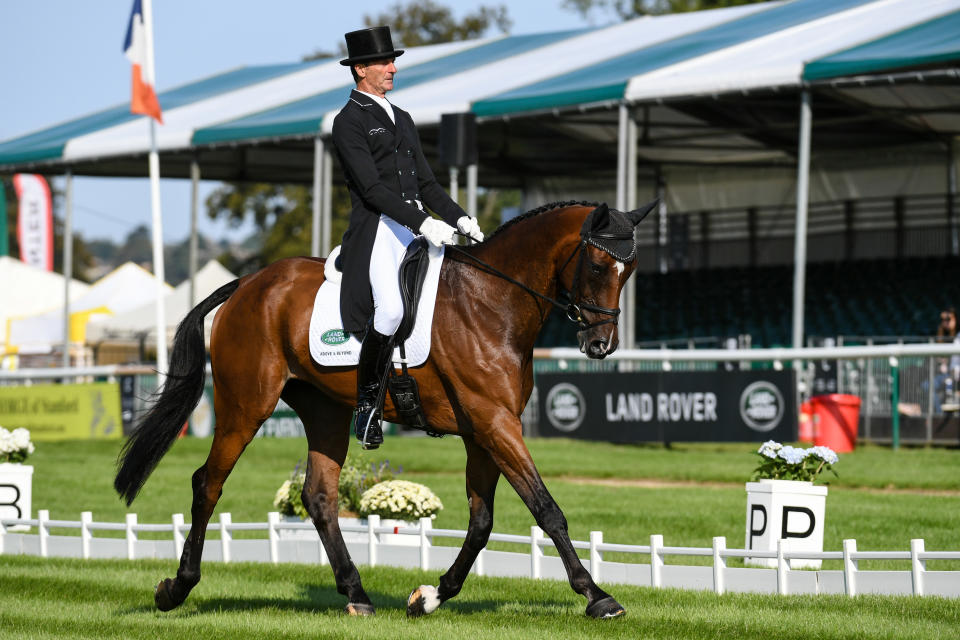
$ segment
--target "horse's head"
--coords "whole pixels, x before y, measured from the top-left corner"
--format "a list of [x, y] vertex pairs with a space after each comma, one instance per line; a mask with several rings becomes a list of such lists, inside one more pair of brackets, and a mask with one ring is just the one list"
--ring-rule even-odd
[[[618, 334], [619, 298], [621, 289], [637, 265], [637, 249], [634, 237], [634, 228], [659, 202], [654, 201], [636, 210], [625, 213], [609, 209], [606, 204], [599, 205], [587, 215], [581, 228], [576, 260], [571, 256], [562, 268], [561, 278], [566, 278], [564, 285], [569, 292], [570, 303], [567, 308], [567, 316], [581, 327], [577, 334], [580, 350], [590, 358], [603, 359], [618, 348]], [[572, 270], [567, 267], [572, 262]]]

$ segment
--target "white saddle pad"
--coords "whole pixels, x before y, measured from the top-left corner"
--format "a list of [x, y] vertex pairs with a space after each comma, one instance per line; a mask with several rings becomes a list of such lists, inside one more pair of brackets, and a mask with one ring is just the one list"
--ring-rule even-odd
[[[340, 274], [333, 266], [340, 249], [338, 245], [331, 253], [326, 262], [325, 273], [326, 279], [317, 292], [309, 329], [309, 343], [311, 355], [314, 361], [321, 366], [355, 366], [359, 363], [360, 342], [352, 335], [344, 332], [340, 311]], [[417, 366], [423, 364], [429, 355], [432, 323], [439, 277], [444, 251], [431, 248], [429, 252], [430, 259], [413, 330], [405, 345], [408, 366]], [[395, 364], [400, 362], [399, 349], [395, 347], [393, 357]]]

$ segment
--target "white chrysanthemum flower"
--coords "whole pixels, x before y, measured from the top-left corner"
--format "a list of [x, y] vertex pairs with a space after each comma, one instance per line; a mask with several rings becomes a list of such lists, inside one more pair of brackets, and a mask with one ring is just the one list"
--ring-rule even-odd
[[833, 450], [828, 447], [822, 446], [816, 446], [806, 450], [808, 454], [818, 458], [831, 465], [837, 463], [839, 459], [837, 454]]
[[380, 483], [370, 488], [361, 496], [360, 511], [362, 515], [369, 515], [374, 514], [382, 517], [409, 520], [414, 520], [424, 517], [433, 517], [443, 506], [439, 499], [426, 487], [417, 483], [399, 480], [393, 480]]
[[789, 464], [799, 464], [804, 460], [807, 454], [806, 450], [794, 447], [789, 445], [787, 446], [783, 446], [777, 453], [779, 457], [783, 459]]
[[760, 454], [776, 460], [778, 451], [782, 449], [782, 445], [776, 441], [769, 440], [762, 444], [757, 452]]

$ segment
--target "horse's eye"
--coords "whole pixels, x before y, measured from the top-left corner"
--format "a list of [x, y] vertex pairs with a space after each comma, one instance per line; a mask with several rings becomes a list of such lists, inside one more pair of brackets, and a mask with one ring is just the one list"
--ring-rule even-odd
[[600, 265], [595, 263], [591, 263], [590, 266], [591, 273], [595, 275], [600, 275], [604, 272], [604, 267]]

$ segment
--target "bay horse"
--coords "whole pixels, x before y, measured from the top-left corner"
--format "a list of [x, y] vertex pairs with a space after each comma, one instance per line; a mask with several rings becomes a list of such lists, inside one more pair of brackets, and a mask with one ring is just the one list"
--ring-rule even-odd
[[[470, 513], [467, 533], [458, 557], [436, 586], [420, 585], [408, 597], [407, 615], [415, 617], [433, 612], [440, 604], [458, 594], [479, 552], [485, 547], [492, 529], [495, 488], [502, 473], [556, 546], [573, 590], [587, 598], [586, 614], [599, 619], [623, 615], [623, 607], [596, 584], [579, 559], [569, 537], [565, 516], [546, 488], [522, 439], [521, 414], [533, 390], [533, 346], [553, 306], [561, 306], [577, 325], [580, 348], [589, 358], [602, 359], [618, 347], [619, 292], [637, 265], [633, 229], [657, 202], [626, 214], [596, 204], [567, 202], [545, 205], [504, 224], [485, 241], [471, 247], [448, 247], [439, 280], [428, 361], [413, 370], [431, 431], [460, 436], [466, 449], [466, 488]], [[372, 615], [375, 611], [341, 536], [338, 520], [338, 481], [348, 450], [352, 410], [356, 394], [356, 367], [320, 367], [311, 358], [308, 341], [313, 299], [324, 278], [324, 259], [291, 257], [220, 287], [188, 313], [177, 329], [171, 353], [169, 375], [156, 400], [121, 449], [114, 486], [129, 506], [154, 468], [168, 450], [203, 393], [205, 373], [204, 316], [222, 303], [215, 317], [210, 342], [210, 361], [214, 384], [215, 433], [207, 460], [192, 476], [192, 520], [175, 577], [162, 580], [155, 588], [155, 605], [164, 612], [180, 605], [201, 578], [200, 565], [206, 529], [227, 478], [243, 451], [281, 398], [297, 412], [306, 430], [308, 461], [302, 497], [330, 560], [338, 592], [347, 597], [346, 611], [353, 615]], [[398, 420], [389, 395], [383, 410], [386, 420]]]

